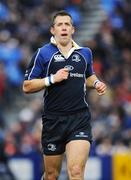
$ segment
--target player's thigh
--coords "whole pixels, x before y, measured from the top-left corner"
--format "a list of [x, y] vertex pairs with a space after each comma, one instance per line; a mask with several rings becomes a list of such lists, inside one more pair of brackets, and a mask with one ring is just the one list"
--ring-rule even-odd
[[74, 141], [70, 141], [66, 146], [66, 150], [67, 162], [67, 166], [68, 170], [69, 170], [76, 165], [82, 170], [84, 170], [85, 165], [89, 154], [90, 146], [90, 142], [85, 140], [72, 140]]
[[48, 172], [53, 173], [55, 173], [53, 172], [58, 173], [59, 173], [61, 168], [63, 158], [63, 154], [61, 155], [45, 155], [43, 156], [44, 164], [44, 168], [46, 173], [50, 173]]

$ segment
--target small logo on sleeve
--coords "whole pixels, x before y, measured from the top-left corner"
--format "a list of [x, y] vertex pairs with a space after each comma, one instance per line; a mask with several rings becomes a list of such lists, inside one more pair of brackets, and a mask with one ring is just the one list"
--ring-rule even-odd
[[29, 74], [28, 70], [26, 70], [25, 75], [26, 78]]

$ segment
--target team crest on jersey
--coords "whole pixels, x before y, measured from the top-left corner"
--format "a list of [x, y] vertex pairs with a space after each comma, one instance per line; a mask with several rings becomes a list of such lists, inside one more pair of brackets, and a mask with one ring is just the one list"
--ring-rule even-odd
[[72, 61], [78, 62], [81, 61], [80, 56], [78, 54], [74, 54], [72, 57]]
[[61, 54], [58, 54], [54, 56], [55, 61], [53, 62], [60, 62], [65, 61], [65, 60], [64, 56], [63, 58]]

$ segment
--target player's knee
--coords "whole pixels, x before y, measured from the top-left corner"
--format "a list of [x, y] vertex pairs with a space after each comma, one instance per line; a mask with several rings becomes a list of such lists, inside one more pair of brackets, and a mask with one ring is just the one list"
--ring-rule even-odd
[[45, 172], [45, 180], [57, 180], [59, 175], [60, 174], [56, 171], [50, 170], [47, 172]]
[[83, 171], [82, 173], [82, 168], [81, 167], [77, 165], [74, 165], [70, 167], [69, 170], [69, 175], [71, 180], [76, 179], [77, 180], [81, 180], [82, 179]]

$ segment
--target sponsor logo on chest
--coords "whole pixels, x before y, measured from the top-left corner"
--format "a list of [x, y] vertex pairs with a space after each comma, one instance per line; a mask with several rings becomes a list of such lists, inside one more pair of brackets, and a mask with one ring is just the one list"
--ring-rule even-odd
[[64, 56], [63, 58], [61, 54], [56, 54], [58, 55], [54, 55], [54, 62], [61, 62], [65, 61], [65, 60]]
[[70, 71], [71, 71], [75, 68], [71, 65], [67, 65], [63, 68], [67, 68], [69, 72]]

